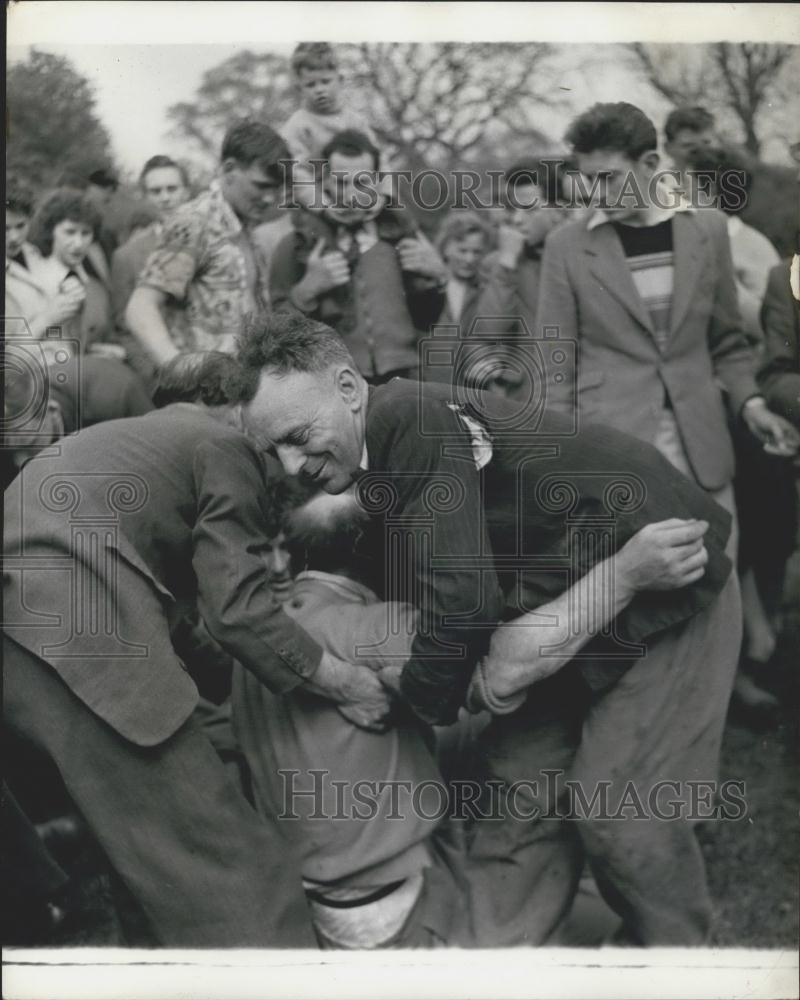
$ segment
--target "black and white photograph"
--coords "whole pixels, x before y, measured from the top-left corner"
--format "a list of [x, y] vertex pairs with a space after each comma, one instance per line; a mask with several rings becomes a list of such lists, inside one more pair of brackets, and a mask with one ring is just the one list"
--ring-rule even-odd
[[791, 3], [112, 2], [21, 0], [6, 5], [6, 251], [2, 362], [3, 616], [2, 936], [5, 997], [20, 1000], [179, 998], [639, 997], [790, 998], [799, 996], [800, 414], [800, 9]]

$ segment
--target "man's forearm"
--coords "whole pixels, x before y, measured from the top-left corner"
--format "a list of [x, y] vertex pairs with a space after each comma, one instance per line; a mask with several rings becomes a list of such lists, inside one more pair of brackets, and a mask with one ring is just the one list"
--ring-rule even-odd
[[290, 291], [288, 297], [290, 302], [301, 311], [307, 314], [312, 314], [318, 309], [318, 295], [313, 287], [303, 279], [293, 286]]
[[131, 297], [125, 315], [128, 327], [144, 349], [157, 364], [163, 364], [179, 353], [172, 340], [158, 305], [148, 297], [144, 289], [136, 289]]
[[491, 661], [504, 665], [502, 683], [492, 689], [500, 698], [510, 697], [558, 670], [568, 662], [627, 606], [636, 594], [633, 588], [626, 584], [617, 571], [616, 556], [599, 563], [559, 597], [537, 609], [499, 627], [493, 635], [487, 666], [491, 680]]

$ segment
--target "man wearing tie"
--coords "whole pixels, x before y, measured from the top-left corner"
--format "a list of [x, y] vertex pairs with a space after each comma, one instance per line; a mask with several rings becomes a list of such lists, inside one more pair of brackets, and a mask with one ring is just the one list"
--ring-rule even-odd
[[418, 367], [417, 340], [438, 318], [444, 305], [447, 271], [435, 249], [400, 208], [388, 206], [375, 185], [369, 190], [366, 181], [378, 170], [379, 152], [365, 134], [349, 129], [334, 136], [323, 150], [325, 192], [335, 206], [321, 214], [300, 208], [295, 214], [295, 231], [284, 238], [275, 251], [270, 276], [270, 296], [274, 310], [292, 307], [333, 327], [346, 342], [363, 376], [374, 385], [398, 376], [415, 376]]

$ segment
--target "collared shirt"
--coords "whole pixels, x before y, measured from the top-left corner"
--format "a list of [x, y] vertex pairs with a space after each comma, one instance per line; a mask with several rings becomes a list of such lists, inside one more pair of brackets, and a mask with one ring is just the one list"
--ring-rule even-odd
[[360, 254], [364, 254], [378, 242], [379, 237], [376, 223], [371, 219], [354, 230], [343, 226], [339, 227], [336, 237], [337, 246], [342, 253], [347, 254], [350, 249], [354, 236]]
[[53, 254], [37, 261], [32, 271], [37, 281], [49, 298], [55, 296], [61, 289], [64, 281], [70, 275], [76, 276], [85, 287], [88, 283], [89, 279], [82, 263], [72, 268], [64, 264]]
[[246, 315], [261, 305], [258, 268], [250, 237], [224, 196], [219, 181], [215, 180], [203, 194], [178, 209], [165, 223], [158, 245], [147, 261], [139, 277], [138, 286], [152, 287], [170, 296], [165, 316], [173, 342], [182, 351], [209, 350], [232, 351]]
[[[668, 209], [658, 209], [654, 210], [653, 218], [647, 222], [648, 226], [656, 225], [673, 217], [679, 212], [694, 212], [693, 207], [687, 203], [682, 201], [678, 206]], [[606, 223], [623, 222], [623, 220], [615, 218], [617, 213], [612, 212], [610, 213], [598, 208], [594, 212], [589, 218], [586, 223], [586, 230], [591, 231]]]

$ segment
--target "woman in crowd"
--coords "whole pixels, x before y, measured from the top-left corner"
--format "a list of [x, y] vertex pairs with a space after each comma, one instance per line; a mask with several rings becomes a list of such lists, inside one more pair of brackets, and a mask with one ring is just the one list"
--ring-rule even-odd
[[89, 248], [99, 232], [101, 220], [98, 210], [82, 192], [63, 188], [50, 193], [38, 208], [32, 222], [30, 240], [42, 255], [33, 262], [30, 276], [39, 289], [39, 301], [25, 317], [35, 339], [43, 339], [51, 326], [60, 327], [60, 339], [78, 340], [81, 354], [89, 350], [119, 357], [122, 350], [106, 343], [112, 329], [110, 297], [104, 284], [96, 273], [88, 257]]

